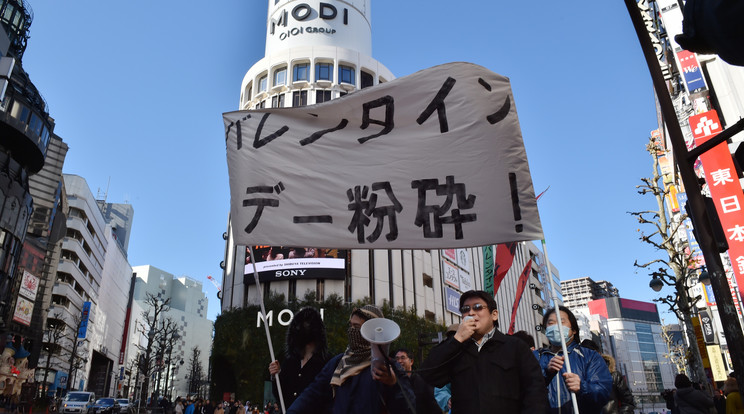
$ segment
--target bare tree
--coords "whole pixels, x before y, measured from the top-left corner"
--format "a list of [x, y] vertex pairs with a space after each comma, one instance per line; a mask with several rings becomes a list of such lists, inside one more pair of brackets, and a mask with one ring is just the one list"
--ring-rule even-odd
[[65, 334], [64, 337], [71, 348], [68, 363], [68, 371], [67, 390], [71, 390], [73, 388], [76, 371], [83, 368], [87, 362], [87, 350], [85, 346], [88, 342], [88, 338], [82, 338], [78, 337], [83, 333], [83, 328], [88, 323], [82, 313], [73, 318], [73, 322], [74, 330], [65, 330]]
[[671, 331], [671, 327], [669, 325], [665, 325], [662, 320], [662, 337], [668, 348], [668, 352], [665, 356], [674, 366], [677, 373], [683, 373], [689, 376], [685, 361], [685, 347], [681, 340], [674, 340], [674, 336]]
[[204, 370], [200, 359], [201, 351], [197, 345], [192, 350], [189, 362], [189, 375], [188, 373], [189, 394], [197, 394], [201, 395], [201, 387], [204, 381]]
[[652, 210], [629, 213], [637, 218], [639, 224], [652, 227], [653, 232], [647, 233], [638, 229], [641, 233], [640, 240], [665, 253], [665, 257], [640, 264], [636, 261], [634, 266], [651, 271], [649, 275], [666, 285], [674, 288], [674, 293], [654, 300], [667, 305], [683, 323], [690, 351], [688, 362], [692, 379], [697, 382], [704, 381], [706, 377], [691, 318], [695, 305], [700, 298], [691, 296], [690, 290], [695, 273], [690, 267], [695, 267], [691, 253], [686, 253], [679, 237], [686, 214], [680, 213], [678, 220], [671, 220], [667, 215], [667, 199], [670, 187], [665, 187], [660, 169], [659, 154], [662, 150], [651, 137], [646, 147], [653, 160], [652, 178], [641, 178], [643, 184], [636, 186], [640, 195], [652, 194], [656, 201], [658, 210]]
[[65, 337], [66, 325], [62, 319], [62, 314], [57, 312], [47, 319], [47, 328], [43, 334], [43, 343], [42, 348], [46, 355], [46, 362], [44, 368], [44, 375], [42, 383], [42, 397], [45, 397], [48, 391], [48, 386], [47, 382], [50, 369], [53, 368], [57, 369], [61, 367], [57, 364], [52, 364], [52, 358], [55, 354], [59, 354], [61, 348], [61, 344]]
[[[139, 370], [144, 377], [144, 381], [142, 389], [142, 395], [140, 399], [140, 408], [142, 408], [149, 395], [150, 376], [155, 363], [155, 355], [154, 351], [156, 343], [163, 325], [161, 320], [170, 309], [170, 298], [163, 299], [159, 296], [147, 292], [144, 307], [146, 310], [142, 312], [143, 320], [138, 323], [137, 331], [143, 334], [148, 338], [145, 346], [138, 346], [143, 355], [140, 364]], [[153, 400], [153, 405], [157, 402]]]

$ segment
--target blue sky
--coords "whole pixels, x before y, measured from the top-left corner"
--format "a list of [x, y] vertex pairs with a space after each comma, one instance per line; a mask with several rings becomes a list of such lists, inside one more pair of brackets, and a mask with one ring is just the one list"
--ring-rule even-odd
[[[35, 14], [23, 66], [48, 102], [57, 132], [70, 147], [63, 172], [84, 176], [94, 194], [107, 192], [108, 202], [132, 203], [135, 213], [128, 258], [132, 266], [150, 264], [178, 276], [185, 275], [203, 282], [210, 302], [209, 315], [213, 320], [219, 310], [215, 289], [205, 277], [210, 274], [220, 279], [229, 201], [228, 180], [221, 113], [237, 109], [242, 77], [264, 54], [267, 0], [173, 1], [28, 0]], [[627, 212], [656, 208], [654, 200], [636, 195], [640, 177], [650, 176], [651, 157], [643, 150], [650, 131], [656, 128], [653, 89], [624, 2], [599, 2], [577, 5], [560, 2], [506, 2], [489, 0], [465, 2], [372, 0], [373, 56], [399, 77], [446, 62], [470, 61], [510, 78], [536, 192], [551, 187], [538, 204], [551, 258], [564, 279], [586, 276], [612, 282], [626, 298], [648, 301], [659, 295], [648, 288], [649, 277], [632, 264], [659, 255], [638, 240], [637, 223]]]

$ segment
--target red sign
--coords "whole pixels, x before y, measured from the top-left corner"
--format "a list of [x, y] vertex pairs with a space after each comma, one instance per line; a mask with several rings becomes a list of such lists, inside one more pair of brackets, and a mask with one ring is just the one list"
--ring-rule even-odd
[[[737, 284], [740, 288], [744, 286], [744, 197], [727, 143], [723, 142], [700, 156], [704, 171], [707, 184], [712, 197], [729, 246], [728, 252]], [[716, 111], [712, 110], [689, 117], [689, 124], [695, 139], [695, 143], [699, 146], [722, 131]], [[737, 295], [733, 288], [732, 293], [735, 303]]]

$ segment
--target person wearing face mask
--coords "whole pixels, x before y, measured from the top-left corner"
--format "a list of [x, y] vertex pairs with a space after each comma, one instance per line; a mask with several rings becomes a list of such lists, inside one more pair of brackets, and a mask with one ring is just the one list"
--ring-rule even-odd
[[[576, 318], [568, 308], [560, 306], [557, 316], [555, 309], [549, 309], [543, 317], [543, 327], [550, 343], [548, 347], [533, 351], [538, 359], [547, 386], [550, 406], [547, 412], [551, 413], [572, 414], [573, 410], [571, 392], [576, 394], [580, 414], [600, 413], [603, 406], [610, 400], [612, 387], [612, 378], [605, 362], [601, 355], [593, 350], [580, 346], [579, 330]], [[565, 341], [571, 368], [571, 373], [567, 373], [561, 342], [561, 335]]]
[[531, 414], [544, 412], [547, 408], [547, 393], [539, 366], [526, 344], [518, 338], [498, 332], [498, 312], [493, 295], [483, 291], [472, 290], [463, 293], [460, 299], [460, 311], [463, 318], [454, 335], [433, 348], [419, 370], [419, 374], [432, 386], [439, 387], [451, 382], [451, 413], [481, 414], [498, 412]]
[[282, 364], [275, 360], [269, 364], [269, 371], [271, 375], [274, 396], [278, 402], [279, 394], [276, 378], [278, 374], [284, 399], [285, 407], [289, 407], [302, 392], [313, 380], [329, 359], [327, 345], [325, 326], [320, 314], [315, 308], [307, 307], [297, 312], [292, 319], [288, 328], [286, 336], [286, 358]]
[[362, 324], [370, 319], [384, 317], [382, 312], [377, 306], [366, 305], [353, 311], [349, 320], [348, 335], [349, 344], [345, 352], [330, 359], [313, 381], [300, 395], [288, 409], [287, 414], [325, 413], [342, 414], [352, 413], [359, 414], [397, 414], [409, 413], [409, 406], [415, 407], [415, 397], [408, 377], [394, 361], [389, 365], [372, 360], [370, 343], [363, 338], [360, 331]]

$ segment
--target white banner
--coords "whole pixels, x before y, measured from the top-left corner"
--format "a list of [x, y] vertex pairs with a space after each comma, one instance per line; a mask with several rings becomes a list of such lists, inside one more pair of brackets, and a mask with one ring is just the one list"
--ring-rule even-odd
[[237, 245], [302, 245], [332, 248], [456, 248], [544, 238], [509, 80], [472, 63], [451, 63], [429, 69], [318, 105], [305, 107], [238, 111], [224, 114], [231, 197], [231, 220]]

